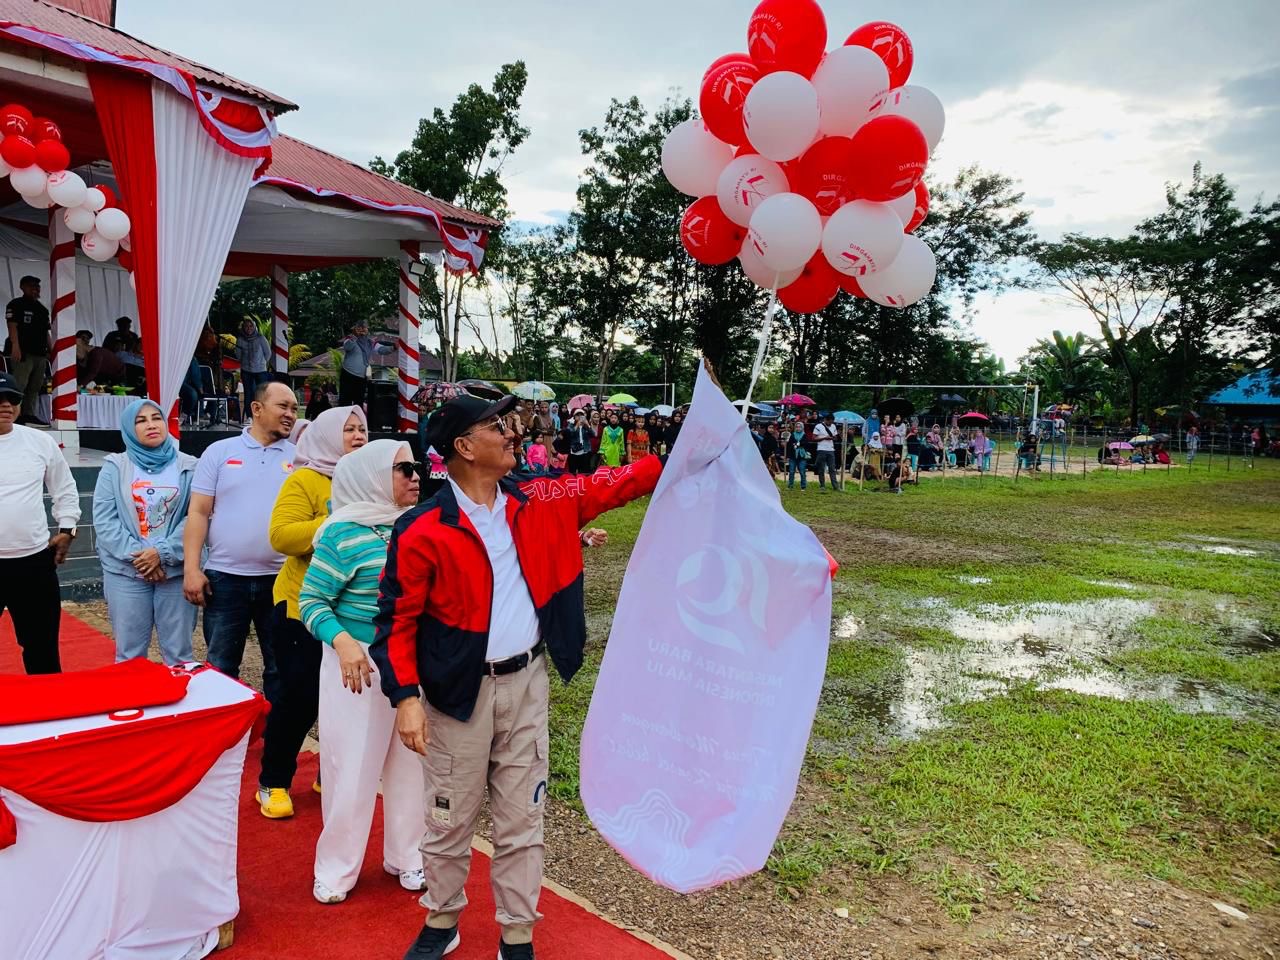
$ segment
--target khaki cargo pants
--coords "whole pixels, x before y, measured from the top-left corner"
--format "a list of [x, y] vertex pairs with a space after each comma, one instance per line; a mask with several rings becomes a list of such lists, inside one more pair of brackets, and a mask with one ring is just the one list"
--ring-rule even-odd
[[444, 714], [427, 704], [428, 742], [424, 766], [426, 831], [421, 845], [428, 891], [419, 902], [430, 910], [428, 926], [451, 928], [468, 901], [464, 889], [470, 866], [472, 837], [487, 785], [494, 849], [490, 875], [498, 922], [508, 943], [530, 942], [533, 924], [542, 917], [537, 911], [544, 863], [543, 820], [548, 772], [548, 689], [547, 658], [544, 653], [522, 670], [499, 677], [484, 676], [471, 719], [465, 723]]

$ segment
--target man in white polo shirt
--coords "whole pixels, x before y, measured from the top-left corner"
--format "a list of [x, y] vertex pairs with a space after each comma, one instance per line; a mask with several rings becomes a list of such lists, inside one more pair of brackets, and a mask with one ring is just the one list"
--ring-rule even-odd
[[[14, 376], [0, 372], [0, 598], [0, 613], [9, 610], [27, 674], [60, 673], [59, 649], [60, 591], [56, 567], [63, 562], [74, 538], [80, 514], [79, 495], [69, 467], [56, 441], [49, 433], [16, 424], [24, 398], [23, 390]], [[42, 500], [45, 487], [53, 499], [52, 513], [59, 531], [50, 538]]]
[[[285, 558], [270, 547], [268, 523], [280, 487], [293, 468], [294, 445], [287, 440], [296, 419], [297, 401], [288, 385], [271, 381], [260, 384], [251, 401], [252, 423], [239, 435], [211, 444], [200, 457], [192, 484], [190, 504], [184, 536], [184, 594], [191, 603], [204, 607], [203, 627], [209, 664], [237, 679], [251, 622], [255, 628], [263, 659], [263, 687], [269, 701], [274, 698], [276, 674], [270, 639], [273, 583]], [[202, 572], [201, 559], [206, 544], [209, 552]]]
[[825, 489], [826, 483], [824, 476], [829, 477], [832, 488], [836, 489], [835, 452], [834, 442], [838, 435], [833, 414], [829, 413], [824, 416], [822, 421], [813, 427], [812, 435], [817, 442], [814, 466], [821, 489]]

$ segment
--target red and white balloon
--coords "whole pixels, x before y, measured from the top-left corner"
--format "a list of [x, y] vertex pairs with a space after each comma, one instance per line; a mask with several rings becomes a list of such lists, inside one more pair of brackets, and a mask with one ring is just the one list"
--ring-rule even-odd
[[[946, 114], [938, 98], [923, 86], [906, 84], [914, 67], [914, 49], [906, 32], [891, 22], [869, 22], [850, 33], [843, 44], [827, 51], [827, 20], [816, 0], [762, 0], [751, 14], [747, 30], [747, 53], [728, 53], [710, 64], [699, 87], [699, 116], [673, 128], [662, 147], [661, 167], [675, 189], [695, 198], [682, 217], [679, 236], [688, 254], [700, 263], [718, 266], [736, 257], [746, 276], [761, 287], [779, 291], [779, 301], [795, 313], [822, 310], [842, 291], [889, 306], [905, 307], [930, 294], [937, 266], [927, 245], [911, 234], [928, 216], [929, 195], [923, 180], [930, 156], [943, 136]], [[115, 215], [102, 218], [90, 187], [80, 208], [98, 214], [92, 224], [98, 243], [128, 242]], [[0, 129], [25, 135], [35, 120], [0, 112]], [[88, 221], [68, 211], [80, 226]], [[12, 147], [22, 159], [24, 146]]]

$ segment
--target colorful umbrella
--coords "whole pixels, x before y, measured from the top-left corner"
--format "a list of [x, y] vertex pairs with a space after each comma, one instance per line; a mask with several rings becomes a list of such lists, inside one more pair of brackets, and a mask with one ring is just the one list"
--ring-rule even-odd
[[957, 421], [960, 426], [982, 426], [990, 423], [990, 418], [984, 414], [976, 411], [971, 411], [960, 416]]
[[486, 399], [496, 400], [506, 396], [505, 391], [491, 382], [483, 379], [466, 379], [458, 381], [458, 385], [464, 387], [469, 394]]
[[539, 381], [526, 381], [518, 384], [511, 390], [512, 394], [523, 399], [535, 401], [549, 401], [555, 399], [555, 392], [551, 387]]
[[583, 393], [576, 395], [569, 400], [566, 405], [570, 411], [581, 409], [589, 405], [595, 406], [595, 396]]
[[648, 414], [652, 411], [649, 408], [635, 407], [633, 411], [637, 416], [643, 416]]
[[848, 423], [852, 425], [859, 425], [864, 423], [865, 419], [853, 411], [841, 410], [834, 413], [834, 420], [838, 423]]
[[1130, 450], [1135, 449], [1131, 443], [1122, 441], [1115, 442], [1111, 442], [1107, 447], [1112, 450]]
[[1135, 447], [1149, 445], [1155, 441], [1155, 437], [1145, 434], [1131, 437], [1130, 444]]
[[425, 383], [413, 395], [410, 402], [421, 407], [427, 404], [441, 403], [466, 394], [467, 390], [459, 384], [442, 381]]
[[665, 417], [669, 417], [673, 415], [674, 409], [671, 405], [665, 404], [660, 404], [652, 407], [652, 412]]
[[796, 393], [792, 393], [781, 398], [778, 402], [780, 405], [791, 406], [816, 406], [816, 402], [806, 395]]
[[626, 393], [617, 393], [607, 398], [607, 402], [622, 405], [633, 405], [638, 402], [634, 396]]

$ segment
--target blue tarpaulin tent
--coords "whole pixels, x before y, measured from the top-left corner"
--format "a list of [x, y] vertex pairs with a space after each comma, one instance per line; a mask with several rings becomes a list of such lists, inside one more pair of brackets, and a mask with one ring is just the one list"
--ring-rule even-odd
[[1246, 375], [1231, 385], [1210, 396], [1205, 402], [1210, 405], [1221, 406], [1268, 407], [1280, 413], [1280, 372], [1262, 370]]

